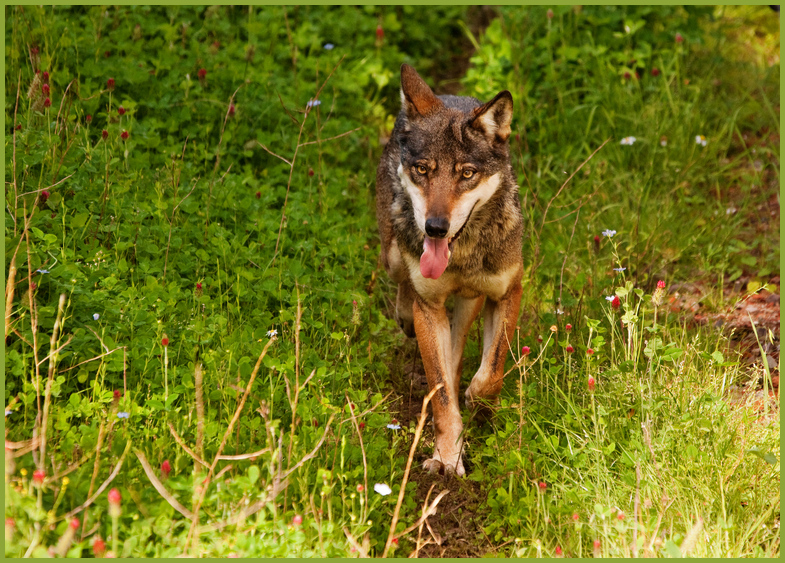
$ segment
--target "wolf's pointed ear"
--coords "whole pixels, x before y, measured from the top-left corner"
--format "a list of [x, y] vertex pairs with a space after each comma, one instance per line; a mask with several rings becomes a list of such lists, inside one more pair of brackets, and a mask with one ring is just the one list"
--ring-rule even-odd
[[402, 105], [405, 110], [407, 117], [412, 118], [419, 116], [425, 116], [443, 106], [443, 103], [436, 97], [431, 89], [419, 75], [414, 68], [404, 63], [401, 68], [401, 97]]
[[470, 125], [477, 130], [482, 132], [491, 140], [505, 141], [509, 138], [511, 131], [511, 123], [513, 112], [513, 102], [511, 93], [506, 90], [496, 95], [494, 99], [474, 110], [474, 117]]

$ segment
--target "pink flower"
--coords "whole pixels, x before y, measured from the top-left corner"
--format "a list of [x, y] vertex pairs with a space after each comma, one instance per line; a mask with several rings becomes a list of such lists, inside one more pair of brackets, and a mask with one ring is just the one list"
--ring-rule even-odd
[[595, 380], [591, 375], [588, 379], [587, 383], [587, 387], [589, 391], [589, 392], [593, 393], [595, 390], [595, 384], [596, 384]]
[[357, 491], [359, 492], [363, 492], [364, 490], [364, 486], [362, 484], [358, 484], [357, 487]]
[[93, 551], [96, 557], [102, 557], [106, 550], [106, 545], [103, 539], [102, 540], [100, 536], [95, 538], [92, 545]]
[[33, 481], [37, 486], [41, 486], [42, 485], [45, 478], [45, 472], [39, 469], [34, 471], [33, 476]]
[[51, 101], [49, 97], [47, 97], [44, 101], [44, 107], [48, 108], [49, 107], [51, 106]]
[[314, 176], [314, 170], [311, 168], [309, 168], [308, 175], [310, 177]]
[[617, 515], [617, 519], [620, 520], [624, 520], [625, 516], [624, 512], [623, 511], [619, 511]]
[[396, 545], [396, 547], [399, 543], [399, 542], [398, 538], [393, 538], [392, 540], [392, 544]]
[[121, 494], [117, 488], [112, 488], [109, 492], [107, 497], [110, 504], [113, 505], [119, 506], [121, 502]]
[[118, 114], [122, 116], [123, 115], [127, 112], [123, 106], [119, 106], [118, 109]]
[[537, 340], [538, 343], [542, 343], [543, 341], [543, 339], [541, 335], [538, 335]]
[[578, 513], [574, 513], [572, 516], [572, 518], [574, 522], [578, 522], [579, 518], [579, 514]]
[[92, 120], [92, 115], [88, 114], [85, 117], [85, 119], [86, 123], [90, 123]]
[[365, 424], [364, 422], [360, 422], [358, 425], [360, 430], [363, 430], [365, 428]]
[[625, 80], [629, 80], [631, 78], [631, 74], [629, 72], [625, 72], [624, 74], [624, 78]]
[[206, 78], [207, 71], [203, 68], [201, 68], [197, 73], [199, 80], [202, 80]]
[[657, 288], [664, 289], [666, 285], [664, 281], [662, 280], [661, 280], [657, 282]]
[[50, 92], [50, 88], [49, 84], [44, 83], [42, 87], [42, 91], [45, 96], [49, 96]]
[[593, 546], [595, 553], [595, 554], [599, 553], [601, 546], [601, 541], [598, 539], [593, 541]]
[[547, 484], [544, 482], [539, 482], [539, 485], [538, 485], [541, 491], [545, 491], [547, 488]]
[[684, 40], [683, 36], [679, 33], [676, 33], [675, 37], [675, 41], [678, 43], [682, 43]]
[[382, 24], [378, 24], [376, 30], [376, 38], [378, 43], [381, 43], [384, 37], [384, 31], [381, 25]]
[[592, 348], [588, 348], [586, 352], [588, 356], [589, 355], [593, 355], [594, 354], [594, 350]]
[[108, 131], [104, 129], [103, 131], [102, 129], [102, 137], [103, 139], [107, 139], [109, 135]]
[[235, 108], [234, 104], [230, 104], [228, 112], [230, 117], [235, 115]]
[[129, 134], [128, 132], [124, 130], [121, 134], [121, 139], [123, 140], [127, 140], [129, 136]]
[[[113, 78], [109, 78], [107, 81], [107, 88], [111, 91], [113, 91], [115, 87], [115, 79]], [[108, 50], [107, 53], [109, 53]]]
[[524, 356], [528, 356], [530, 353], [530, 347], [526, 346], [523, 346], [521, 349], [521, 355]]
[[568, 323], [565, 327], [565, 330], [568, 332], [572, 330], [572, 325]]
[[74, 518], [70, 521], [69, 526], [74, 530], [75, 530], [79, 528], [80, 524], [80, 520], [78, 518]]
[[569, 353], [573, 353], [574, 351], [574, 349], [572, 345], [568, 345], [566, 348], [566, 351]]
[[655, 68], [654, 67], [651, 71], [652, 76], [657, 77], [660, 73], [659, 69]]
[[43, 190], [39, 196], [42, 204], [46, 202], [50, 196], [50, 192], [46, 190]]
[[302, 516], [298, 514], [293, 517], [292, 523], [294, 526], [298, 526], [302, 524], [303, 520]]
[[49, 81], [49, 73], [46, 71], [45, 70], [42, 74], [42, 78], [45, 85], [48, 85]]
[[555, 549], [555, 552], [556, 556], [561, 557], [563, 554], [562, 549], [561, 547], [557, 545]]
[[113, 396], [114, 400], [118, 400], [121, 398], [122, 394], [122, 392], [121, 391], [116, 389], [116, 390], [113, 391]]
[[161, 470], [165, 477], [168, 477], [171, 471], [171, 465], [169, 461], [165, 459], [161, 466]]
[[611, 301], [611, 305], [613, 309], [619, 309], [619, 308], [621, 304], [619, 297], [615, 294], [613, 298]]

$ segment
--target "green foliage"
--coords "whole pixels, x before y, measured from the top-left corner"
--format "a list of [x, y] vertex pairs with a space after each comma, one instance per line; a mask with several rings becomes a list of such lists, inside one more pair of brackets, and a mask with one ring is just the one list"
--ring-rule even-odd
[[[776, 151], [765, 141], [752, 149], [749, 132], [778, 129], [778, 118], [773, 111], [779, 92], [779, 64], [753, 68], [724, 37], [739, 24], [721, 17], [713, 24], [712, 7], [642, 6], [587, 6], [580, 8], [554, 6], [548, 15], [545, 7], [505, 8], [487, 31], [464, 81], [469, 92], [484, 99], [505, 88], [516, 93], [512, 151], [517, 156], [530, 230], [530, 251], [543, 282], [561, 275], [561, 254], [572, 244], [590, 247], [592, 236], [607, 228], [634, 233], [621, 253], [625, 266], [634, 266], [639, 280], [650, 285], [653, 276], [694, 276], [697, 269], [714, 277], [734, 280], [744, 275], [768, 277], [779, 258], [778, 240], [756, 235], [753, 248], [738, 239], [746, 218], [765, 200], [760, 186], [779, 181]], [[575, 276], [590, 270], [588, 260], [572, 261]], [[741, 67], [749, 74], [744, 80], [751, 88], [737, 89]], [[738, 181], [743, 197], [726, 184]], [[621, 139], [634, 137], [633, 144], [620, 144]], [[559, 188], [575, 172], [563, 193]], [[695, 142], [702, 135], [706, 145]]]
[[[432, 83], [454, 64], [470, 12], [464, 7], [7, 6], [6, 11], [6, 270], [11, 277], [6, 346], [6, 556], [89, 555], [100, 539], [118, 556], [350, 557], [359, 547], [377, 556], [384, 548], [413, 435], [411, 424], [387, 428], [400, 407], [389, 386], [407, 375], [400, 353], [405, 340], [390, 317], [391, 286], [379, 265], [373, 189], [377, 159], [397, 113], [399, 64], [411, 63]], [[513, 152], [527, 220], [525, 315], [498, 413], [489, 425], [466, 424], [468, 479], [482, 489], [482, 502], [467, 509], [503, 555], [588, 555], [600, 539], [602, 554], [778, 555], [779, 496], [759, 483], [778, 483], [778, 418], [762, 425], [751, 407], [728, 402], [728, 390], [746, 376], [724, 339], [680, 325], [653, 284], [700, 275], [718, 283], [753, 275], [762, 282], [777, 271], [779, 241], [758, 233], [748, 220], [778, 177], [778, 132], [779, 65], [766, 66], [764, 45], [752, 65], [732, 52], [749, 20], [766, 25], [759, 11], [718, 13], [706, 7], [552, 7], [504, 7], [480, 38], [464, 83], [467, 93], [484, 99], [509, 88], [515, 100]], [[416, 457], [397, 524], [399, 533], [421, 516]], [[482, 346], [472, 337], [467, 347], [466, 376], [478, 365]], [[710, 539], [688, 545], [698, 515]], [[107, 493], [115, 487], [122, 498], [121, 512], [113, 516]], [[632, 543], [636, 494], [641, 496], [637, 547]], [[561, 189], [563, 182], [609, 137], [607, 144]], [[387, 497], [374, 492], [376, 482], [392, 487]], [[415, 549], [407, 537], [400, 538], [402, 555]], [[518, 351], [523, 343], [533, 351], [525, 361]]]
[[[19, 458], [8, 516], [15, 518], [18, 535], [7, 546], [7, 554], [21, 556], [31, 544], [51, 545], [63, 531], [40, 526], [84, 502], [108, 476], [127, 442], [142, 450], [160, 478], [163, 459], [173, 466], [166, 485], [183, 506], [192, 506], [192, 487], [206, 474], [173, 440], [170, 429], [212, 462], [252, 372], [260, 375], [223, 454], [265, 450], [256, 460], [240, 459], [203, 501], [214, 525], [236, 509], [237, 499], [263, 500], [276, 478], [319, 445], [315, 460], [291, 476], [289, 486], [304, 496], [254, 514], [255, 525], [271, 532], [262, 540], [241, 535], [233, 542], [215, 539], [210, 552], [223, 556], [233, 550], [248, 555], [345, 555], [345, 525], [359, 538], [370, 529], [373, 547], [384, 532], [380, 501], [357, 503], [357, 484], [389, 481], [402, 467], [400, 459], [381, 456], [391, 445], [382, 395], [368, 392], [367, 382], [379, 387], [388, 371], [388, 353], [401, 338], [365, 289], [378, 272], [372, 186], [380, 135], [397, 100], [397, 73], [404, 60], [426, 71], [439, 65], [465, 7], [431, 9], [404, 33], [400, 22], [416, 8], [258, 7], [21, 7], [6, 8], [7, 90], [21, 95], [7, 97], [6, 116], [15, 133], [7, 138], [8, 204], [6, 220], [7, 267], [15, 255], [14, 337], [9, 338], [6, 395], [14, 398], [7, 422], [9, 440], [28, 440], [47, 393], [52, 398], [47, 440], [55, 462], [35, 461], [50, 476], [37, 498], [30, 484], [34, 459]], [[182, 551], [190, 528], [148, 483], [132, 451], [113, 484], [130, 503], [120, 520], [123, 555], [166, 556]], [[66, 296], [55, 347], [60, 347], [50, 390], [46, 391], [49, 346], [61, 293]], [[367, 475], [356, 429], [348, 420], [347, 398], [363, 411]], [[109, 537], [104, 494], [89, 512], [89, 525]], [[295, 510], [310, 513], [313, 494], [321, 511], [296, 530], [290, 525]], [[54, 510], [66, 465], [76, 463], [67, 492]], [[255, 363], [271, 330], [278, 334], [257, 373]], [[197, 386], [202, 393], [203, 438], [197, 437]], [[44, 105], [43, 74], [47, 72], [51, 106]], [[30, 309], [28, 275], [35, 284]], [[455, 22], [432, 33], [442, 19]], [[86, 553], [93, 538], [78, 543]], [[340, 447], [340, 467], [333, 462]]]

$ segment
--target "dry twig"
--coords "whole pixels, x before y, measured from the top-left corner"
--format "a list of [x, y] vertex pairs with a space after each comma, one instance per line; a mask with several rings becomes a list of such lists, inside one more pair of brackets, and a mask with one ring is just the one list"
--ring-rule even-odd
[[135, 449], [135, 453], [141, 464], [147, 476], [151, 483], [163, 498], [176, 510], [189, 519], [193, 519], [193, 514], [186, 508], [170, 493], [166, 489], [157, 477], [154, 471], [147, 460], [143, 452]]
[[422, 406], [420, 419], [416, 428], [410, 452], [402, 480], [397, 503], [394, 512], [384, 550], [382, 557], [386, 557], [388, 553], [393, 540], [396, 536], [395, 531], [399, 515], [412, 462], [417, 445], [427, 418], [427, 405], [438, 390], [445, 386], [441, 383], [431, 390], [424, 400]]

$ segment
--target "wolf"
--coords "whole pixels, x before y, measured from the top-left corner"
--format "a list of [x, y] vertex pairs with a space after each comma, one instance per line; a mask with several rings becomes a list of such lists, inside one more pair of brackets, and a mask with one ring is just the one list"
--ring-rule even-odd
[[[401, 110], [376, 172], [376, 201], [383, 266], [398, 287], [395, 318], [408, 337], [416, 335], [430, 389], [443, 384], [432, 400], [435, 443], [433, 457], [423, 463], [426, 471], [464, 476], [462, 457], [463, 426], [458, 402], [464, 348], [470, 327], [484, 305], [483, 350], [481, 364], [465, 393], [467, 407], [475, 407], [496, 399], [502, 387], [506, 356], [516, 328], [522, 291], [522, 213], [518, 186], [511, 165], [509, 151], [513, 102], [510, 92], [505, 89], [485, 104], [474, 98], [435, 94], [411, 65], [401, 66]], [[454, 301], [451, 320], [444, 304], [451, 295]]]

